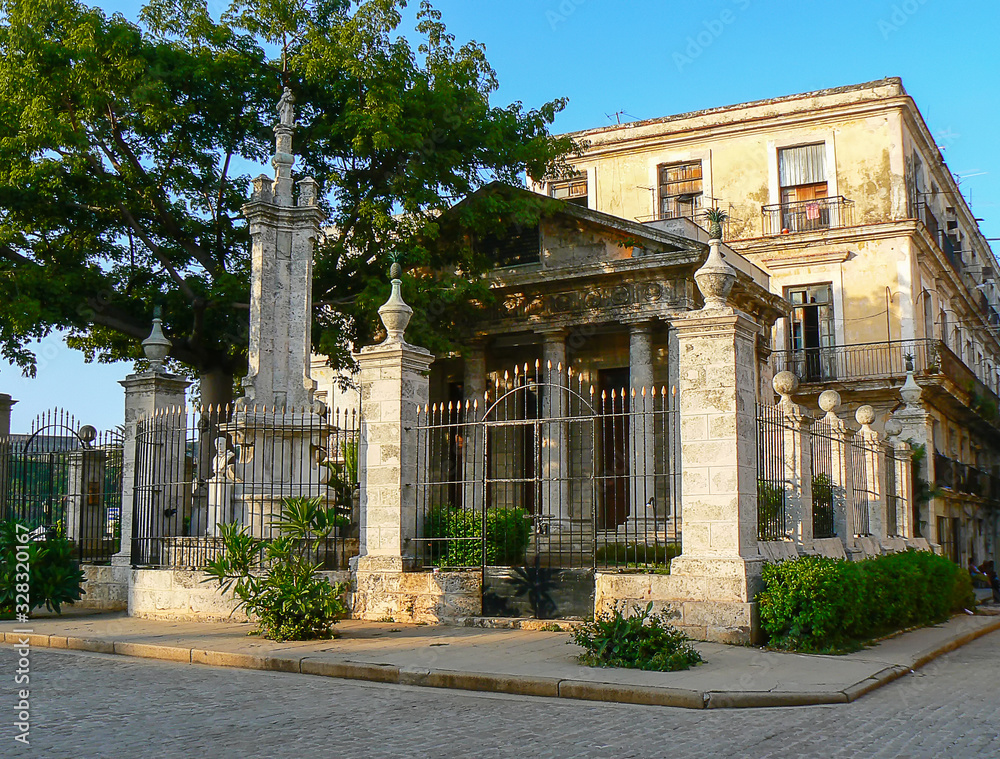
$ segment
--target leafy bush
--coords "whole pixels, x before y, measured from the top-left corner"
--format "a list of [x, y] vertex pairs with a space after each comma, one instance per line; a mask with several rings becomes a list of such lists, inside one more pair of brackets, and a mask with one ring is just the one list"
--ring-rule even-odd
[[670, 624], [665, 613], [653, 614], [651, 601], [644, 609], [636, 605], [631, 616], [624, 614], [624, 604], [615, 606], [613, 611], [604, 613], [574, 630], [574, 642], [585, 650], [578, 661], [589, 666], [634, 668], [645, 670], [668, 671], [684, 670], [703, 662], [701, 655], [690, 645], [689, 638]]
[[281, 534], [277, 539], [265, 540], [254, 537], [235, 523], [221, 526], [223, 551], [221, 556], [209, 564], [204, 582], [215, 582], [223, 593], [232, 590], [241, 607], [258, 622], [256, 632], [271, 640], [302, 640], [331, 638], [334, 624], [347, 612], [342, 598], [347, 587], [341, 583], [333, 584], [318, 575], [320, 567], [307, 558], [312, 545], [330, 535], [338, 524], [337, 506], [326, 508], [319, 499], [291, 498], [284, 500], [281, 515], [272, 525]]
[[758, 540], [775, 540], [784, 537], [784, 526], [783, 519], [785, 500], [785, 490], [782, 486], [760, 479], [757, 484], [758, 516]]
[[598, 547], [596, 554], [596, 561], [599, 566], [621, 566], [633, 568], [656, 568], [669, 569], [670, 561], [680, 554], [680, 546], [675, 544], [648, 545], [643, 543], [610, 543]]
[[29, 564], [29, 599], [30, 609], [43, 607], [61, 614], [61, 604], [78, 602], [83, 594], [84, 575], [74, 557], [74, 546], [67, 538], [58, 535], [49, 536], [47, 540], [19, 542], [18, 537], [27, 533], [30, 529], [25, 523], [14, 520], [0, 521], [0, 615], [12, 615], [16, 607], [18, 564]]
[[[483, 515], [477, 512], [449, 506], [435, 506], [426, 514], [422, 536], [435, 540], [430, 545], [432, 563], [441, 566], [464, 567], [481, 566], [483, 562]], [[519, 508], [491, 508], [486, 511], [485, 561], [488, 566], [502, 566], [523, 563], [531, 532], [530, 516], [526, 510]]]
[[935, 623], [964, 608], [975, 606], [968, 573], [946, 558], [927, 552], [909, 551], [855, 562], [818, 557], [804, 557], [794, 561], [765, 565], [763, 572], [765, 588], [758, 596], [762, 625], [774, 647], [810, 652], [826, 652], [856, 650], [867, 640], [905, 628]]

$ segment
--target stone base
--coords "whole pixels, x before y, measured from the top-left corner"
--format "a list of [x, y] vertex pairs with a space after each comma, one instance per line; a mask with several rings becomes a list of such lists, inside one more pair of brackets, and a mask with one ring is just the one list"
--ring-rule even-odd
[[372, 621], [390, 621], [402, 623], [426, 623], [433, 624], [452, 621], [462, 618], [482, 615], [482, 574], [481, 570], [416, 572], [401, 571], [402, 561], [365, 556], [359, 558], [353, 589], [352, 618]]
[[127, 609], [128, 597], [128, 585], [130, 571], [129, 567], [111, 566], [81, 565], [86, 580], [83, 586], [84, 594], [81, 600], [72, 605], [76, 608], [93, 609], [109, 611], [119, 611]]
[[[246, 614], [241, 611], [234, 611], [238, 603], [231, 592], [223, 594], [214, 582], [206, 583], [201, 581], [209, 576], [200, 570], [136, 569], [130, 571], [128, 590], [128, 616], [153, 619], [217, 622], [249, 622]], [[319, 572], [331, 582], [350, 582], [348, 572]]]
[[673, 618], [673, 624], [693, 639], [739, 645], [758, 643], [761, 635], [757, 604], [751, 601], [725, 600], [701, 600], [691, 598], [692, 578], [674, 575], [597, 573], [596, 578], [595, 615], [610, 611], [617, 604], [624, 603], [630, 613], [635, 605], [642, 609], [652, 601], [654, 611], [665, 612]]

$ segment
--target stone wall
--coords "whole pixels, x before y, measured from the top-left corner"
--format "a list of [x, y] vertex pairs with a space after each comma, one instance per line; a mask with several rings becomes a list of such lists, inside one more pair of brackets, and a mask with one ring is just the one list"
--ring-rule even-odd
[[666, 612], [674, 617], [672, 624], [694, 639], [734, 644], [756, 642], [758, 628], [756, 603], [697, 600], [691, 590], [688, 577], [640, 573], [630, 574], [596, 573], [595, 616], [613, 609], [616, 603], [624, 603], [629, 611], [637, 605], [643, 608], [652, 600], [654, 612]]
[[[135, 569], [131, 571], [131, 584], [128, 590], [128, 611], [130, 616], [144, 618], [195, 621], [222, 621], [245, 622], [248, 618], [242, 611], [233, 613], [237, 603], [231, 593], [224, 594], [219, 591], [215, 583], [201, 583], [207, 576], [204, 572], [190, 570]], [[349, 574], [345, 571], [319, 573], [333, 582], [349, 582]]]
[[482, 572], [477, 570], [465, 571], [401, 572], [357, 572], [353, 596], [352, 617], [371, 621], [388, 620], [403, 623], [439, 623], [482, 614]]
[[84, 565], [81, 568], [85, 577], [85, 582], [83, 588], [85, 592], [81, 600], [72, 606], [75, 608], [80, 608], [113, 611], [119, 611], [127, 609], [128, 595], [128, 581], [129, 569], [125, 567]]

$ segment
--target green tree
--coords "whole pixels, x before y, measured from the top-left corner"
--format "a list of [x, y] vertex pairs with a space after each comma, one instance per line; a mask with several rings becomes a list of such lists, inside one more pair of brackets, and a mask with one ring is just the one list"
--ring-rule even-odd
[[474, 242], [511, 225], [533, 223], [544, 210], [535, 200], [512, 192], [471, 193], [493, 181], [519, 185], [523, 176], [559, 172], [571, 143], [548, 134], [548, 126], [565, 103], [560, 99], [533, 110], [490, 103], [498, 83], [480, 44], [456, 46], [436, 11], [424, 2], [417, 13], [416, 48], [400, 32], [405, 1], [397, 0], [237, 0], [217, 19], [210, 14], [206, 0], [154, 0], [143, 9], [138, 24], [71, 0], [0, 0], [0, 298], [0, 352], [30, 374], [35, 368], [29, 342], [55, 329], [69, 330], [70, 344], [98, 361], [136, 357], [155, 304], [161, 304], [175, 359], [202, 377], [203, 401], [225, 401], [246, 364], [249, 287], [249, 232], [239, 213], [249, 194], [250, 172], [273, 153], [274, 105], [283, 85], [291, 88], [298, 102], [297, 174], [319, 180], [330, 229], [316, 258], [314, 346], [340, 366], [350, 361], [351, 344], [376, 337], [375, 310], [387, 295], [386, 254], [402, 255], [413, 272], [407, 294], [418, 310], [413, 334], [434, 349], [443, 346], [472, 309], [490, 298], [480, 275], [492, 264]]

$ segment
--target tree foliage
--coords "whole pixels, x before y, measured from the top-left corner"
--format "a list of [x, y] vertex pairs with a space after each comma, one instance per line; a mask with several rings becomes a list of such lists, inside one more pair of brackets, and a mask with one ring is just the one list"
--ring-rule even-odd
[[236, 0], [216, 19], [205, 0], [151, 0], [136, 23], [71, 0], [0, 0], [0, 298], [0, 352], [29, 373], [35, 370], [29, 342], [57, 328], [70, 331], [70, 343], [100, 361], [134, 357], [148, 330], [154, 304], [162, 305], [174, 357], [195, 372], [237, 375], [245, 370], [249, 297], [249, 232], [240, 214], [253, 174], [273, 153], [274, 105], [283, 85], [295, 94], [300, 122], [295, 138], [298, 177], [310, 175], [320, 182], [330, 226], [316, 259], [314, 345], [337, 364], [348, 363], [351, 344], [375, 337], [375, 310], [387, 294], [386, 255], [402, 254], [413, 274], [406, 293], [417, 308], [413, 334], [434, 349], [443, 347], [471, 308], [489, 299], [480, 275], [492, 264], [472, 243], [507, 224], [532, 224], [542, 210], [532, 199], [508, 193], [479, 193], [455, 209], [456, 202], [494, 180], [519, 185], [522, 177], [560, 171], [570, 141], [550, 136], [547, 127], [565, 103], [559, 99], [534, 110], [490, 103], [498, 82], [480, 44], [457, 45], [434, 8], [421, 2], [415, 31], [401, 33], [406, 3], [399, 0]]

